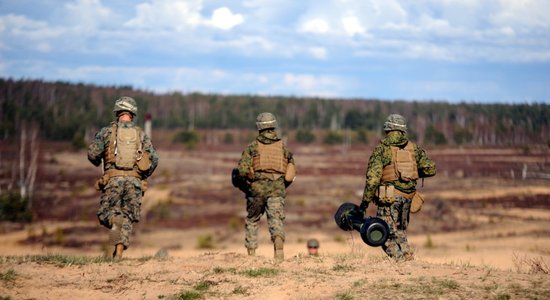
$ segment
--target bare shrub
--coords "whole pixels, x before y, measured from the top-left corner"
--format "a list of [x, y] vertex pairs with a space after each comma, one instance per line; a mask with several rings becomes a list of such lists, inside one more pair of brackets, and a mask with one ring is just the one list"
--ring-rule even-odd
[[522, 272], [530, 274], [550, 274], [550, 268], [547, 263], [542, 256], [536, 257], [521, 256], [515, 253], [513, 255], [513, 262], [515, 267], [518, 272]]

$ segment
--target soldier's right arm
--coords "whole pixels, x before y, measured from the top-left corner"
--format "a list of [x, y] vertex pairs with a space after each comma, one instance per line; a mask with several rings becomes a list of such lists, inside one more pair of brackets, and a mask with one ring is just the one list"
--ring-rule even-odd
[[89, 160], [93, 165], [98, 166], [101, 164], [104, 154], [106, 148], [105, 143], [105, 138], [108, 133], [108, 129], [105, 127], [100, 130], [96, 135], [94, 139], [90, 145], [89, 144], [87, 155]]
[[370, 156], [367, 168], [366, 175], [365, 188], [363, 196], [362, 201], [368, 203], [374, 200], [375, 195], [377, 190], [380, 183], [380, 179], [382, 175], [383, 166], [389, 163], [385, 160], [384, 149], [382, 145], [378, 145]]

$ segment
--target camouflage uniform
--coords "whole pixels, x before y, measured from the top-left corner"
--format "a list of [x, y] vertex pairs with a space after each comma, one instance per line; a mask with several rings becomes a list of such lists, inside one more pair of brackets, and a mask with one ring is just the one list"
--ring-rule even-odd
[[[407, 241], [406, 230], [408, 225], [411, 205], [411, 199], [398, 195], [393, 196], [395, 201], [391, 204], [381, 203], [376, 195], [381, 182], [383, 168], [391, 163], [392, 159], [392, 154], [390, 146], [395, 146], [403, 149], [409, 141], [405, 130], [386, 130], [386, 136], [374, 150], [369, 159], [366, 175], [366, 183], [361, 206], [365, 210], [370, 202], [374, 202], [377, 206], [377, 216], [386, 221], [390, 228], [390, 235], [386, 243], [382, 246], [387, 255], [398, 260], [412, 258], [413, 253], [409, 246]], [[435, 175], [436, 171], [435, 162], [430, 159], [422, 148], [415, 144], [414, 149], [415, 157], [418, 170], [420, 177], [427, 177]], [[417, 180], [405, 181], [399, 179], [389, 183], [399, 191], [409, 194], [416, 191]]]
[[[283, 223], [285, 216], [284, 210], [286, 191], [284, 175], [274, 180], [268, 174], [260, 172], [251, 173], [253, 158], [258, 154], [258, 143], [270, 144], [281, 140], [273, 129], [261, 130], [256, 140], [249, 145], [243, 152], [238, 167], [240, 175], [248, 179], [250, 183], [248, 192], [246, 193], [247, 205], [247, 216], [245, 222], [245, 246], [249, 249], [255, 249], [259, 246], [257, 238], [260, 219], [264, 212], [266, 213], [271, 240], [274, 241], [276, 237], [280, 237], [284, 242], [285, 234]], [[291, 153], [285, 145], [283, 145], [283, 156], [288, 162], [294, 164], [294, 160]]]
[[[148, 136], [143, 133], [143, 150], [148, 152], [151, 160], [151, 168], [139, 178], [132, 176], [121, 176], [111, 177], [101, 191], [100, 204], [97, 214], [99, 222], [104, 226], [111, 229], [116, 222], [119, 230], [111, 233], [110, 242], [114, 244], [123, 244], [125, 250], [129, 245], [129, 238], [133, 228], [133, 223], [140, 222], [140, 210], [142, 195], [145, 193], [142, 179], [145, 179], [153, 173], [158, 164], [158, 156]], [[93, 142], [89, 145], [88, 154], [89, 161], [97, 167], [105, 160], [106, 152], [112, 132], [112, 126], [108, 126], [103, 128], [97, 133]], [[128, 128], [135, 127], [134, 122], [117, 122], [117, 126]], [[107, 163], [103, 165], [105, 171], [117, 168], [113, 163]]]

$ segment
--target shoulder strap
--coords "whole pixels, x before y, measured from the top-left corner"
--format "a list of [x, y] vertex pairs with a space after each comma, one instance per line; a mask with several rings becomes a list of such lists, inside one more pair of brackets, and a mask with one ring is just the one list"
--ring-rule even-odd
[[105, 163], [114, 163], [116, 160], [115, 156], [116, 154], [116, 149], [117, 131], [118, 127], [116, 123], [117, 122], [112, 122], [111, 125], [111, 132], [109, 138], [109, 140], [105, 154]]

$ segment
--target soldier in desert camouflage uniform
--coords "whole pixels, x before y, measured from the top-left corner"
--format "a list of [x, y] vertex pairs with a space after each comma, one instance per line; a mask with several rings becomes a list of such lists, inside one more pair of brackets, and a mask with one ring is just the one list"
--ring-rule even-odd
[[435, 162], [429, 158], [424, 150], [416, 144], [408, 140], [406, 122], [405, 118], [397, 114], [391, 114], [384, 124], [385, 137], [375, 149], [369, 159], [366, 175], [366, 184], [360, 208], [365, 211], [371, 201], [377, 205], [377, 216], [386, 221], [390, 228], [390, 234], [386, 243], [382, 246], [387, 255], [397, 260], [408, 260], [413, 259], [413, 253], [407, 241], [406, 230], [408, 225], [412, 202], [423, 201], [416, 192], [417, 179], [427, 177], [434, 176], [436, 172]]
[[264, 212], [267, 214], [268, 225], [271, 238], [274, 244], [274, 257], [279, 260], [284, 259], [283, 248], [285, 234], [283, 223], [285, 216], [284, 210], [286, 193], [286, 188], [294, 179], [295, 172], [293, 155], [276, 133], [277, 121], [271, 113], [261, 113], [257, 118], [257, 127], [259, 134], [256, 139], [243, 152], [238, 167], [239, 174], [248, 181], [248, 190], [246, 194], [248, 214], [245, 221], [245, 244], [249, 255], [255, 255], [255, 250], [258, 246], [257, 238], [260, 219]]
[[137, 113], [137, 106], [135, 100], [129, 97], [122, 97], [115, 102], [114, 111], [117, 120], [97, 133], [93, 142], [89, 145], [88, 154], [89, 161], [97, 167], [103, 162], [104, 175], [97, 181], [96, 188], [101, 191], [100, 204], [97, 214], [100, 224], [110, 229], [109, 238], [110, 242], [114, 247], [113, 258], [121, 259], [123, 250], [129, 248], [129, 240], [134, 224], [140, 221], [140, 209], [142, 197], [147, 187], [146, 179], [151, 176], [158, 164], [158, 156], [149, 138], [133, 121]]

